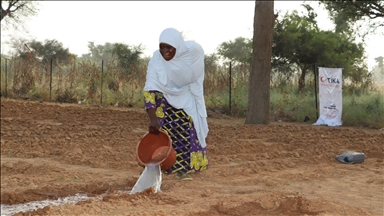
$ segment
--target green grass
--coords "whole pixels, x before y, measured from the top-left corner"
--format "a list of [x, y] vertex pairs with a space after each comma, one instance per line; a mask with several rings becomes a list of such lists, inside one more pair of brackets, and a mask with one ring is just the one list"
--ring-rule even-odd
[[342, 114], [343, 125], [357, 126], [361, 127], [376, 128], [384, 128], [384, 95], [380, 92], [371, 92], [359, 96], [355, 95], [345, 96], [343, 98], [343, 116]]
[[294, 88], [286, 86], [285, 90], [275, 88], [270, 90], [270, 114], [271, 120], [276, 121], [284, 121], [303, 122], [305, 116], [309, 117], [311, 121], [316, 121], [316, 100], [315, 95], [309, 92], [307, 93], [296, 93], [297, 90]]
[[[296, 86], [288, 86], [271, 88], [270, 93], [270, 120], [273, 121], [296, 122], [303, 122], [306, 116], [310, 118], [309, 123], [315, 123], [320, 111], [316, 111], [316, 100], [314, 92], [312, 91], [313, 87], [307, 87], [302, 93], [297, 93], [297, 89]], [[383, 91], [377, 90], [358, 94], [343, 95], [343, 103], [342, 118], [343, 126], [349, 126], [369, 128], [379, 129], [384, 127], [384, 98]], [[241, 117], [245, 117], [247, 108], [248, 91], [244, 84], [242, 87], [234, 89], [232, 96], [231, 115]], [[221, 94], [221, 99], [216, 97], [216, 101], [221, 101], [220, 106], [224, 113], [228, 113], [229, 101], [228, 91], [224, 89], [224, 93]], [[207, 107], [214, 106], [211, 102], [211, 97], [208, 96]]]

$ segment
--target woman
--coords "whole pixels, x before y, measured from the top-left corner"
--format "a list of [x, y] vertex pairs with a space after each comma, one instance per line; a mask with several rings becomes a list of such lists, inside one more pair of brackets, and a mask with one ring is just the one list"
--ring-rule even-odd
[[167, 132], [171, 138], [176, 152], [176, 161], [173, 167], [165, 171], [165, 173], [176, 173], [180, 175], [197, 172], [204, 170], [208, 167], [207, 151], [206, 146], [206, 137], [208, 133], [207, 115], [206, 110], [203, 93], [204, 69], [204, 52], [201, 46], [197, 43], [193, 41], [184, 41], [179, 31], [173, 28], [166, 28], [161, 34], [159, 40], [159, 50], [155, 51], [152, 58], [149, 62], [144, 90], [145, 107], [147, 111], [150, 122], [149, 129], [149, 133], [158, 133], [159, 129]]

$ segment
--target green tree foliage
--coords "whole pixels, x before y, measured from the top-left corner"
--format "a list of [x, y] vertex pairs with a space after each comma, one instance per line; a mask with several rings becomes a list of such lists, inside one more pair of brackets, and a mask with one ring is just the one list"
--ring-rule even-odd
[[347, 34], [343, 34], [329, 31], [321, 31], [316, 37], [318, 42], [320, 46], [325, 47], [321, 53], [320, 52], [319, 58], [316, 62], [319, 66], [332, 67], [336, 67], [343, 68], [343, 76], [351, 81], [356, 84], [362, 83], [366, 78], [368, 74], [367, 66], [365, 62], [366, 58], [364, 55], [364, 47], [362, 43], [355, 43], [353, 38], [348, 36]]
[[123, 70], [126, 75], [132, 74], [131, 73], [131, 71], [139, 71], [137, 70], [136, 70], [140, 62], [140, 55], [143, 54], [143, 50], [141, 45], [135, 46], [130, 46], [125, 44], [119, 43], [115, 43], [114, 46], [113, 53], [112, 51], [113, 56], [116, 56], [119, 63], [119, 65]]
[[384, 57], [382, 56], [378, 56], [380, 57], [376, 57], [375, 60], [378, 65], [378, 67], [383, 68], [384, 64], [383, 63]]
[[363, 17], [369, 17], [370, 19], [383, 18], [384, 16], [384, 2], [379, 0], [354, 0], [356, 1], [345, 0], [341, 1], [337, 0], [326, 1], [324, 0], [320, 0], [321, 3], [325, 5], [326, 9], [331, 13], [335, 13], [339, 15], [343, 14], [349, 19], [346, 21], [355, 21], [360, 19]]
[[56, 40], [57, 39], [54, 39], [50, 40], [46, 40], [43, 42], [38, 41], [34, 40], [28, 43], [29, 47], [32, 49], [36, 56], [37, 57], [41, 59], [43, 63], [47, 63], [52, 59], [53, 62], [67, 64], [70, 60], [71, 58], [75, 58], [75, 55], [70, 53], [68, 48], [64, 48], [62, 43]]
[[374, 66], [373, 71], [374, 77], [373, 77], [375, 82], [378, 83], [384, 83], [384, 57], [382, 56], [378, 56], [380, 57], [375, 58], [377, 65]]
[[89, 59], [95, 62], [100, 62], [104, 59], [105, 64], [113, 62], [116, 62], [118, 67], [119, 67], [124, 71], [122, 75], [127, 75], [131, 74], [131, 71], [136, 71], [137, 67], [141, 64], [142, 60], [140, 56], [143, 54], [143, 48], [141, 44], [136, 46], [131, 46], [126, 44], [120, 43], [108, 43], [108, 42], [103, 45], [95, 45], [94, 42], [89, 42], [88, 46], [89, 50], [89, 54], [83, 54], [82, 57], [84, 59]]
[[47, 73], [49, 70], [49, 64], [51, 60], [56, 64], [61, 64], [66, 65], [72, 61], [76, 56], [72, 54], [67, 49], [63, 48], [63, 44], [55, 40], [46, 40], [42, 42], [34, 40], [30, 41], [23, 39], [12, 39], [12, 46], [16, 51], [15, 55], [18, 58], [13, 58], [13, 62], [20, 62], [19, 66], [14, 70], [13, 79], [13, 92], [19, 96], [25, 94], [34, 88], [37, 80], [41, 84], [43, 77], [43, 73], [38, 72], [37, 68], [43, 68]]
[[93, 42], [88, 42], [88, 46], [89, 52], [88, 54], [84, 54], [83, 53], [82, 58], [91, 60], [95, 62], [101, 62], [102, 60], [107, 61], [111, 61], [112, 59], [112, 54], [114, 47], [112, 43], [108, 43], [108, 42], [103, 45], [95, 45], [95, 43]]
[[350, 25], [354, 23], [359, 20], [366, 18], [373, 20], [378, 20], [377, 25], [384, 26], [382, 18], [384, 18], [384, 1], [380, 0], [371, 0], [367, 1], [359, 0], [354, 1], [346, 0], [341, 1], [337, 0], [320, 0], [319, 4], [323, 4], [328, 11], [333, 21], [336, 25], [336, 32], [346, 31], [349, 29]]
[[211, 53], [213, 54], [205, 55], [204, 59], [205, 67], [205, 71], [214, 72], [216, 72], [218, 67], [218, 63], [217, 63], [219, 59], [217, 55], [215, 53]]
[[288, 64], [289, 65], [296, 65], [300, 67], [299, 90], [303, 89], [305, 85], [305, 78], [307, 73], [312, 70], [314, 63], [317, 63], [318, 66], [331, 67], [339, 67], [344, 68], [344, 76], [350, 77], [355, 82], [362, 82], [362, 75], [367, 71], [364, 62], [364, 48], [362, 44], [357, 44], [353, 42], [353, 38], [347, 35], [330, 31], [320, 31], [315, 20], [317, 15], [310, 6], [305, 5], [308, 14], [305, 16], [299, 15], [296, 10], [290, 14], [286, 13], [282, 20], [278, 20], [275, 25], [273, 51], [273, 66]]
[[218, 48], [218, 54], [223, 57], [223, 58], [228, 60], [233, 61], [240, 63], [250, 63], [252, 56], [252, 41], [253, 40], [242, 37], [238, 37], [233, 40], [234, 41], [230, 40], [231, 41], [221, 43]]
[[72, 59], [70, 58], [75, 58], [75, 55], [69, 52], [68, 48], [64, 48], [62, 43], [54, 39], [50, 40], [46, 40], [42, 42], [34, 40], [30, 41], [23, 39], [16, 39], [12, 41], [12, 46], [16, 51], [21, 58], [32, 57], [39, 60], [43, 63], [49, 63], [51, 60], [56, 63], [61, 63], [66, 64]]
[[[304, 4], [307, 13], [299, 14], [296, 10], [291, 13], [287, 13], [275, 21], [272, 51], [272, 60], [273, 72], [277, 73], [281, 73], [287, 78], [291, 77], [298, 67], [300, 68], [299, 81], [299, 91], [304, 88], [307, 74], [313, 71], [314, 64], [325, 67], [338, 67], [343, 68], [343, 76], [348, 78], [354, 83], [362, 83], [368, 75], [367, 67], [365, 63], [364, 48], [363, 43], [356, 43], [353, 35], [344, 32], [326, 31], [319, 30], [316, 20], [317, 15], [311, 6]], [[218, 48], [218, 54], [226, 59], [242, 63], [249, 63], [252, 55], [252, 41], [245, 38], [239, 37], [232, 41], [222, 43]]]
[[[305, 17], [299, 15], [297, 11], [294, 11], [290, 14], [286, 13], [281, 20], [277, 20], [275, 25], [273, 49], [273, 66], [289, 65], [291, 69], [295, 64], [300, 67], [301, 71], [299, 82], [299, 91], [305, 86], [305, 77], [308, 70], [313, 68], [313, 64], [319, 61], [321, 53], [324, 52], [323, 48], [317, 39], [320, 31], [314, 19], [316, 16], [311, 12], [311, 16]], [[291, 74], [292, 70], [287, 70], [285, 71]]]
[[23, 18], [24, 18], [36, 15], [38, 10], [37, 9], [37, 5], [38, 5], [36, 1], [30, 1], [10, 0], [1, 0], [0, 3], [0, 8], [1, 12], [0, 17], [0, 22], [2, 22], [2, 29], [3, 27], [6, 29], [12, 26], [12, 27], [17, 28], [19, 24], [23, 23]]

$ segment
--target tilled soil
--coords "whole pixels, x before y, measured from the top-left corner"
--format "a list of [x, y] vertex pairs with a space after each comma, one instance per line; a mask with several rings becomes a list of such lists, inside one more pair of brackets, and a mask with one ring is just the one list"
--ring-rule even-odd
[[[94, 197], [104, 194], [102, 199], [49, 207], [16, 215], [179, 215], [275, 215], [293, 216], [306, 215], [344, 215], [348, 216], [375, 215], [384, 215], [384, 169], [383, 157], [384, 131], [344, 127], [313, 126], [309, 124], [279, 123], [272, 123], [268, 125], [245, 125], [243, 119], [233, 118], [210, 112], [208, 120], [210, 130], [207, 140], [209, 167], [206, 171], [191, 175], [193, 181], [181, 181], [173, 175], [162, 174], [161, 192], [155, 194], [149, 191], [132, 195], [118, 191], [130, 191], [138, 179], [143, 168], [139, 166], [136, 156], [136, 146], [141, 137], [147, 133], [148, 119], [144, 109], [108, 107], [1, 99], [1, 203], [10, 205], [35, 201], [60, 198], [81, 193]], [[342, 164], [334, 158], [346, 151], [356, 151], [365, 153], [365, 161], [360, 164]]]

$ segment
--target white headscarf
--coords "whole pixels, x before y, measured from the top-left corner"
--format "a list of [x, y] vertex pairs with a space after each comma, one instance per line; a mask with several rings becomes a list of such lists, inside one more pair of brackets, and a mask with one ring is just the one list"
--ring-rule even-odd
[[203, 88], [204, 74], [204, 52], [201, 46], [197, 43], [193, 41], [184, 41], [179, 31], [173, 28], [167, 28], [160, 34], [159, 43], [165, 43], [173, 46], [176, 50], [176, 54], [171, 60], [167, 61], [163, 58], [159, 50], [155, 51], [152, 58], [149, 62], [144, 90], [156, 90], [162, 92], [170, 105], [178, 109], [183, 109], [188, 115], [192, 117], [193, 123], [197, 133], [198, 138], [202, 147], [206, 147], [206, 143], [205, 139], [208, 133], [207, 114], [205, 105]]

